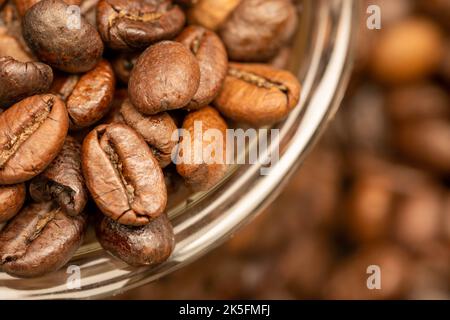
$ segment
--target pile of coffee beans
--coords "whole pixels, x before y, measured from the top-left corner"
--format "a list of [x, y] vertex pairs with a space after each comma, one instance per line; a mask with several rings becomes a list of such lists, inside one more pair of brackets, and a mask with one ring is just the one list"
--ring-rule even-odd
[[[274, 203], [261, 216], [237, 233], [228, 243], [196, 262], [156, 282], [129, 292], [117, 298], [163, 299], [450, 299], [450, 0], [356, 0], [361, 8], [361, 26], [357, 44], [358, 54], [353, 77], [345, 99], [328, 131]], [[367, 30], [367, 7], [374, 4], [381, 6], [381, 30]], [[376, 285], [377, 274], [380, 286]]]
[[[286, 62], [286, 49], [297, 27], [298, 7], [290, 0], [229, 0], [225, 1], [117, 0], [8, 0], [0, 2], [0, 223], [0, 270], [19, 277], [33, 277], [57, 270], [68, 262], [83, 241], [83, 236], [90, 221], [94, 223], [98, 241], [108, 251], [132, 266], [155, 265], [168, 259], [175, 245], [174, 232], [165, 210], [173, 187], [169, 180], [176, 174], [193, 192], [206, 191], [219, 182], [227, 172], [227, 163], [173, 161], [174, 157], [195, 153], [196, 143], [178, 138], [179, 128], [191, 133], [197, 121], [202, 123], [202, 130], [215, 129], [223, 133], [232, 125], [267, 126], [282, 121], [299, 102], [300, 84], [294, 75], [279, 68]], [[199, 144], [203, 150], [210, 144], [226, 145], [224, 141], [206, 140]], [[192, 141], [199, 138], [191, 134]]]

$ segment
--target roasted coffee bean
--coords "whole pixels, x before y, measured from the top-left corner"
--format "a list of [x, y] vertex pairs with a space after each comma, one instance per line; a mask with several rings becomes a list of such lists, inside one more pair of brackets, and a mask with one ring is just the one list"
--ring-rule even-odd
[[131, 73], [129, 84], [129, 93], [130, 99], [134, 106], [141, 112], [145, 114], [154, 114], [173, 109], [181, 108], [187, 105], [194, 96], [198, 89], [200, 81], [200, 69], [196, 58], [185, 46], [179, 43], [170, 41], [164, 41], [150, 47], [140, 56], [134, 68]]
[[198, 61], [200, 69], [200, 84], [196, 93], [186, 108], [194, 110], [207, 105], [212, 102], [219, 92], [225, 78], [228, 66], [228, 60], [225, 48], [219, 37], [214, 33], [201, 27], [195, 26], [188, 26], [176, 39], [190, 49]]
[[96, 232], [97, 238], [103, 248], [122, 260], [132, 266], [153, 266], [161, 263], [167, 260], [170, 256], [175, 245], [174, 234], [171, 224], [165, 213], [157, 218], [152, 220], [146, 226], [135, 227], [123, 225], [107, 217], [103, 217], [96, 227]]
[[116, 56], [112, 62], [112, 64], [115, 74], [119, 80], [123, 82], [124, 84], [128, 84], [128, 82], [130, 78], [131, 72], [133, 69], [140, 54], [138, 53], [123, 53], [117, 56]]
[[386, 29], [383, 29], [375, 45], [372, 54], [371, 69], [372, 73], [376, 79], [383, 83], [390, 84], [399, 84], [417, 81], [423, 79], [432, 73], [437, 70], [443, 54], [443, 39], [439, 29], [432, 21], [419, 18], [412, 18], [402, 21]]
[[293, 108], [298, 104], [300, 95], [300, 85], [297, 79], [290, 72], [276, 69], [266, 65], [258, 64], [246, 64], [230, 63], [227, 76], [221, 91], [215, 100], [215, 104], [221, 113], [227, 117], [234, 120], [251, 124], [257, 126], [272, 124], [284, 119]]
[[97, 19], [98, 29], [103, 39], [107, 45], [113, 49], [120, 50], [133, 50], [144, 49], [157, 41], [173, 39], [182, 29], [185, 23], [185, 17], [183, 11], [169, 0], [101, 0], [98, 5], [97, 10]]
[[70, 129], [74, 130], [84, 128], [93, 125], [107, 114], [114, 96], [115, 84], [115, 77], [111, 65], [106, 60], [102, 60], [95, 68], [80, 77], [70, 77], [60, 89], [60, 96], [63, 97], [67, 96], [66, 103], [70, 121]]
[[174, 121], [168, 113], [161, 113], [156, 115], [148, 116], [139, 113], [127, 98], [120, 110], [124, 122], [142, 136], [152, 149], [154, 155], [162, 168], [171, 163], [171, 155], [173, 150], [178, 142], [178, 129]]
[[63, 211], [69, 215], [74, 216], [80, 214], [84, 210], [87, 200], [87, 192], [81, 170], [81, 146], [73, 137], [67, 137], [62, 150], [53, 162], [49, 165], [45, 171], [31, 181], [30, 188], [30, 195], [36, 202], [56, 201]]
[[50, 94], [38, 95], [27, 98], [9, 108], [4, 112], [0, 114], [0, 184], [14, 184], [26, 181], [36, 176], [44, 170], [54, 159], [62, 149], [68, 129], [68, 116], [63, 102], [57, 97]]
[[211, 30], [217, 30], [226, 20], [240, 2], [242, 0], [198, 0], [194, 5], [188, 12], [188, 17], [190, 24], [199, 25]]
[[51, 66], [66, 72], [75, 73], [85, 72], [94, 68], [100, 60], [103, 52], [103, 44], [100, 36], [93, 26], [88, 23], [83, 17], [80, 16], [79, 25], [72, 25], [73, 18], [67, 4], [60, 0], [42, 0], [27, 11], [23, 19], [23, 35], [28, 45], [39, 59]]
[[28, 62], [34, 60], [31, 56], [23, 47], [18, 39], [10, 35], [5, 32], [0, 32], [0, 57], [6, 57], [8, 56], [13, 58], [18, 61], [24, 62]]
[[128, 126], [121, 124], [113, 124], [109, 125], [102, 125], [96, 128], [85, 138], [82, 149], [82, 167], [88, 188], [99, 209], [107, 216], [123, 224], [136, 226], [145, 225], [152, 219], [162, 214], [166, 206], [167, 200], [167, 194], [162, 171], [148, 146], [141, 136]]
[[68, 262], [82, 242], [84, 232], [86, 225], [86, 219], [85, 215], [79, 215], [75, 217], [70, 217], [65, 214], [52, 202], [32, 204], [21, 211], [0, 233], [0, 269], [14, 276], [23, 277], [37, 277], [57, 270]]
[[6, 222], [18, 213], [22, 206], [25, 200], [26, 192], [25, 184], [21, 184], [6, 186], [0, 186], [0, 223]]
[[[27, 10], [37, 3], [41, 1], [42, 0], [14, 0], [14, 2], [20, 15], [22, 16], [25, 14]], [[81, 0], [62, 0], [69, 5], [81, 5], [79, 4], [83, 1]]]
[[[227, 161], [226, 136], [227, 124], [213, 107], [206, 107], [187, 115], [183, 123], [183, 130], [177, 155], [177, 172], [184, 178], [187, 185], [195, 191], [201, 191], [209, 189], [220, 181], [225, 175], [227, 171]], [[201, 128], [201, 131], [196, 132], [197, 128]]]
[[53, 73], [51, 68], [45, 64], [37, 62], [29, 62], [25, 63], [17, 61], [10, 57], [0, 57], [0, 108], [6, 108], [19, 101], [29, 96], [47, 92], [53, 80]]
[[401, 153], [412, 160], [423, 165], [429, 169], [445, 174], [450, 172], [450, 122], [439, 119], [433, 119], [410, 123], [396, 126], [393, 138], [394, 144]]
[[221, 36], [229, 53], [230, 59], [237, 61], [266, 61], [275, 55], [281, 47], [289, 41], [295, 31], [297, 24], [297, 16], [296, 9], [289, 0], [242, 0], [219, 31]]

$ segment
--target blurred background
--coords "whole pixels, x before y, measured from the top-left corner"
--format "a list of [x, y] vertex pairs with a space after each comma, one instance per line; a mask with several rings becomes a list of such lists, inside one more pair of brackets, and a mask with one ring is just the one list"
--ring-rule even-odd
[[[450, 299], [450, 17], [450, 0], [445, 0], [378, 0], [362, 5], [362, 18], [358, 36], [355, 69], [345, 100], [333, 123], [309, 157], [275, 202], [254, 221], [240, 231], [228, 242], [194, 263], [158, 281], [114, 297], [122, 299], [345, 299]], [[380, 5], [382, 21], [381, 30], [368, 30], [366, 26], [368, 4]], [[366, 270], [369, 265], [378, 265], [381, 271], [381, 290], [368, 290], [366, 283], [368, 276]]]

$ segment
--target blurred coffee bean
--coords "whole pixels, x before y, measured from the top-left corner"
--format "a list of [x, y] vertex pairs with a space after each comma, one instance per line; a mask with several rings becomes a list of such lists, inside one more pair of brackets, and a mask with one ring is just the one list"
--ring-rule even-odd
[[346, 224], [349, 232], [349, 237], [359, 242], [370, 242], [382, 239], [387, 236], [394, 203], [394, 195], [391, 177], [367, 173], [357, 177], [350, 191], [348, 196]]
[[221, 27], [220, 34], [224, 42], [231, 60], [238, 61], [255, 61], [259, 62], [266, 61], [271, 58], [277, 53], [279, 49], [289, 41], [297, 27], [297, 12], [290, 0], [242, 0], [229, 17], [225, 23]]
[[28, 62], [24, 63], [16, 60], [10, 57], [0, 57], [0, 108], [6, 108], [19, 101], [27, 97], [38, 94], [45, 93], [50, 87], [53, 80], [53, 74], [52, 70], [48, 65], [38, 62]]
[[[14, 0], [14, 2], [20, 15], [23, 16], [29, 8], [30, 8], [37, 3], [41, 1], [42, 0]], [[78, 6], [83, 1], [81, 0], [63, 0], [66, 4], [71, 5], [76, 5]]]
[[427, 250], [428, 244], [440, 236], [440, 232], [442, 220], [443, 198], [439, 190], [432, 187], [424, 189], [420, 189], [406, 197], [398, 204], [394, 219], [393, 234], [395, 238], [403, 244], [413, 249], [418, 249]]
[[450, 122], [443, 120], [437, 119], [435, 120], [428, 120], [397, 126], [393, 138], [395, 145], [404, 156], [434, 171], [446, 174], [450, 173]]
[[[344, 260], [335, 270], [324, 290], [324, 297], [330, 299], [394, 299], [400, 297], [408, 289], [407, 285], [409, 276], [408, 272], [409, 262], [408, 258], [400, 248], [390, 245], [377, 245], [362, 250]], [[368, 288], [368, 278], [372, 275], [375, 280], [377, 275], [372, 272], [367, 274], [368, 266], [379, 266], [379, 278], [381, 281], [381, 289], [372, 290]]]
[[97, 22], [98, 28], [104, 42], [112, 49], [130, 51], [144, 49], [152, 44], [162, 40], [169, 40], [175, 37], [182, 29], [185, 23], [185, 17], [183, 12], [177, 5], [173, 5], [171, 0], [161, 0], [157, 1], [151, 0], [102, 0], [98, 3], [97, 10]]
[[450, 39], [446, 39], [445, 53], [442, 60], [441, 59], [441, 64], [439, 70], [440, 70], [440, 74], [447, 83], [449, 86], [450, 84]]
[[4, 31], [0, 31], [0, 57], [11, 57], [17, 61], [26, 62], [32, 61], [34, 59], [27, 52], [20, 43], [18, 39], [8, 34]]
[[439, 21], [449, 28], [450, 28], [450, 5], [449, 1], [445, 0], [420, 0], [419, 2], [419, 6], [425, 10], [435, 18], [439, 19]]
[[200, 25], [206, 28], [214, 31], [218, 29], [226, 20], [236, 7], [242, 0], [198, 0], [194, 5], [188, 12], [188, 17], [189, 23], [195, 25], [195, 24]]
[[281, 278], [280, 281], [284, 283], [288, 287], [298, 294], [311, 298], [319, 298], [321, 293], [320, 290], [326, 282], [333, 262], [332, 249], [328, 240], [319, 235], [306, 234], [293, 241], [288, 245], [286, 250], [281, 255], [277, 262], [277, 268]]
[[437, 70], [444, 51], [442, 34], [439, 28], [433, 21], [421, 18], [411, 18], [399, 22], [382, 30], [380, 35], [374, 47], [373, 57], [371, 63], [372, 74], [378, 80], [386, 84], [398, 84], [407, 82], [411, 82], [423, 79]]
[[450, 116], [450, 99], [448, 93], [440, 87], [431, 83], [422, 83], [407, 86], [395, 87], [387, 96], [386, 107], [391, 119], [398, 122], [405, 121], [420, 121], [431, 118], [444, 118]]
[[17, 214], [21, 208], [24, 203], [26, 195], [26, 189], [24, 183], [20, 184], [7, 186], [0, 186], [0, 224], [6, 222]]

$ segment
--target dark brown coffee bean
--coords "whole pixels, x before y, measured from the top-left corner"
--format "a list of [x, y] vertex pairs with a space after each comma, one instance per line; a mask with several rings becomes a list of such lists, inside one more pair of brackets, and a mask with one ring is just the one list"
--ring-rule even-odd
[[68, 116], [63, 102], [57, 97], [50, 94], [38, 95], [27, 98], [16, 104], [0, 114], [0, 184], [14, 184], [26, 181], [36, 176], [44, 170], [53, 160], [62, 149], [68, 129]]
[[[184, 178], [187, 185], [195, 191], [201, 191], [209, 189], [220, 181], [225, 175], [227, 171], [227, 165], [226, 136], [227, 124], [213, 107], [206, 107], [187, 115], [183, 123], [184, 132], [182, 134], [177, 155], [177, 172]], [[220, 136], [213, 134], [209, 136], [204, 132], [215, 130]], [[194, 129], [201, 126], [201, 131], [197, 132]], [[197, 146], [202, 149], [200, 151]]]
[[57, 202], [64, 212], [71, 216], [81, 214], [85, 207], [87, 200], [87, 192], [81, 170], [81, 146], [73, 137], [67, 137], [62, 150], [53, 162], [49, 165], [45, 171], [31, 181], [30, 188], [30, 194], [33, 199], [38, 202], [44, 202], [53, 200]]
[[103, 44], [99, 35], [95, 28], [91, 25], [81, 16], [78, 24], [74, 23], [73, 18], [67, 4], [60, 0], [42, 0], [27, 11], [23, 20], [23, 35], [29, 46], [40, 60], [50, 65], [63, 71], [74, 73], [85, 72], [94, 68], [100, 60], [103, 52]]
[[131, 71], [132, 71], [140, 54], [138, 53], [123, 53], [117, 56], [116, 56], [112, 62], [112, 64], [115, 74], [119, 80], [123, 82], [124, 84], [128, 84], [131, 75]]
[[86, 218], [83, 214], [75, 217], [70, 217], [65, 214], [52, 202], [44, 203], [32, 204], [21, 211], [0, 233], [0, 269], [14, 276], [23, 277], [36, 277], [51, 272], [56, 271], [68, 262], [82, 242], [84, 232], [86, 225]]
[[21, 208], [25, 200], [26, 192], [24, 183], [15, 185], [7, 186], [0, 186], [0, 223], [7, 221], [17, 214]]
[[147, 224], [152, 219], [163, 213], [167, 202], [167, 194], [162, 171], [148, 146], [141, 136], [128, 126], [121, 124], [112, 124], [96, 127], [85, 139], [82, 149], [82, 167], [88, 188], [99, 209], [107, 216], [123, 224], [138, 226]]
[[289, 41], [295, 31], [297, 24], [297, 16], [296, 9], [289, 0], [242, 0], [222, 27], [220, 33], [229, 53], [230, 59], [238, 61], [266, 61], [275, 55], [280, 48]]
[[162, 113], [151, 116], [146, 116], [140, 113], [135, 108], [128, 99], [123, 104], [120, 110], [124, 122], [142, 136], [152, 149], [153, 152], [161, 167], [163, 168], [171, 163], [171, 155], [173, 150], [178, 142], [178, 132], [177, 127], [174, 121], [168, 113]]
[[122, 260], [132, 266], [153, 266], [161, 263], [167, 260], [170, 256], [175, 245], [174, 233], [169, 220], [165, 214], [163, 214], [155, 219], [150, 221], [147, 225], [138, 227], [125, 226], [107, 217], [102, 218], [96, 227], [96, 232], [97, 238], [103, 248]]
[[29, 96], [47, 92], [53, 80], [53, 73], [51, 68], [45, 64], [37, 62], [29, 62], [25, 63], [17, 61], [10, 57], [0, 57], [0, 107], [5, 108]]
[[[87, 127], [93, 125], [107, 114], [114, 96], [115, 84], [115, 77], [111, 65], [106, 60], [102, 60], [95, 68], [80, 77], [73, 89], [67, 98], [66, 103], [70, 121], [70, 128], [73, 130]], [[70, 80], [67, 86], [70, 87]]]
[[228, 60], [225, 48], [219, 37], [213, 32], [198, 26], [189, 26], [175, 39], [188, 47], [197, 59], [200, 67], [200, 84], [196, 93], [186, 108], [194, 110], [210, 104], [219, 92], [225, 78], [228, 67]]
[[164, 41], [150, 47], [140, 56], [131, 74], [129, 85], [129, 93], [130, 99], [134, 106], [141, 112], [145, 114], [154, 114], [173, 109], [181, 108], [187, 105], [191, 100], [197, 91], [200, 83], [200, 70], [198, 62], [192, 53], [183, 45], [179, 43], [170, 41]]
[[228, 73], [221, 91], [215, 100], [215, 104], [221, 113], [233, 120], [247, 123], [257, 126], [272, 124], [284, 119], [293, 108], [298, 104], [300, 95], [300, 85], [296, 77], [287, 71], [279, 70], [266, 65], [258, 64], [246, 64], [230, 63]]
[[103, 0], [99, 2], [97, 9], [97, 23], [100, 34], [107, 45], [113, 49], [122, 50], [133, 50], [144, 49], [155, 42], [172, 39], [181, 31], [185, 23], [185, 17], [183, 11], [169, 0]]
[[[14, 0], [14, 2], [20, 15], [22, 16], [25, 14], [27, 10], [37, 3], [41, 1], [42, 0]], [[81, 5], [79, 4], [83, 1], [81, 0], [62, 0], [69, 5]]]
[[288, 46], [283, 46], [278, 52], [272, 59], [268, 61], [268, 64], [275, 68], [280, 69], [287, 69], [292, 52], [292, 48]]

